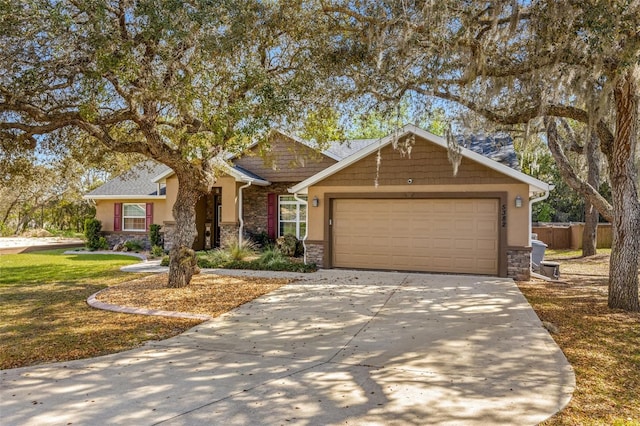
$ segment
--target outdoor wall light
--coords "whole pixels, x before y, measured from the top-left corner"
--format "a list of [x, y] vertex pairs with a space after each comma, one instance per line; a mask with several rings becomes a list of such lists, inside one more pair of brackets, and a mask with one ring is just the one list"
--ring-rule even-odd
[[521, 208], [523, 205], [523, 201], [521, 196], [519, 195], [518, 194], [515, 198], [515, 207], [517, 208]]
[[315, 195], [312, 201], [312, 206], [314, 207], [318, 207], [319, 205], [319, 198], [316, 196]]

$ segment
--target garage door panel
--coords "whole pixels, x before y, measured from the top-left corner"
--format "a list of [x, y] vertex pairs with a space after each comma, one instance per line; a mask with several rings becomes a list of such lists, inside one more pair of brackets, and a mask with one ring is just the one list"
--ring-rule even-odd
[[458, 253], [472, 250], [475, 251], [476, 249], [476, 242], [474, 239], [468, 238], [470, 239], [456, 239], [453, 241], [455, 246], [456, 252]]
[[476, 204], [476, 208], [475, 212], [477, 213], [484, 214], [492, 214], [496, 216], [498, 215], [499, 208], [498, 203], [478, 203], [480, 204]]
[[486, 274], [496, 275], [498, 271], [498, 220], [499, 204], [497, 199], [365, 199], [359, 200], [339, 199], [333, 201], [332, 256], [333, 265], [339, 267]]
[[497, 241], [493, 240], [481, 239], [479, 239], [475, 241], [476, 247], [478, 250], [497, 251], [498, 247], [497, 246]]

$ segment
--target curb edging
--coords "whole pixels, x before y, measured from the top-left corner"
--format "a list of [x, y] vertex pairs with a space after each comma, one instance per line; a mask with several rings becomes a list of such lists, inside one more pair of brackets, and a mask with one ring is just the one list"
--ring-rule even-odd
[[107, 288], [95, 293], [88, 297], [87, 304], [93, 308], [120, 313], [145, 315], [154, 316], [160, 316], [172, 318], [195, 319], [206, 321], [214, 318], [212, 316], [204, 314], [194, 314], [182, 312], [160, 310], [141, 308], [123, 306], [102, 302], [97, 299], [97, 296], [102, 292], [109, 289]]

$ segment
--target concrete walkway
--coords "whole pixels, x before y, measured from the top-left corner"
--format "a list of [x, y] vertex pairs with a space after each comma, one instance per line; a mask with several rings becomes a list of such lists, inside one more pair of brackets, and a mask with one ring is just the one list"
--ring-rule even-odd
[[366, 424], [385, 425], [428, 424], [483, 425], [502, 424], [535, 425], [568, 404], [576, 382], [572, 369], [512, 280], [498, 278], [331, 270], [317, 272], [215, 319], [202, 324], [177, 337], [126, 352], [92, 359], [1, 371], [0, 416], [2, 425], [74, 424], [173, 425], [289, 425]]

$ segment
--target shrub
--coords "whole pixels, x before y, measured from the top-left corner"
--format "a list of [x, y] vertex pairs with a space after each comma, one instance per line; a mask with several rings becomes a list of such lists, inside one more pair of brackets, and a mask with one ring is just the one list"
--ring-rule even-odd
[[256, 260], [250, 261], [232, 261], [225, 265], [224, 268], [231, 269], [263, 270], [276, 271], [298, 272], [303, 273], [315, 272], [317, 268], [315, 264], [306, 264], [298, 262], [292, 262], [288, 259], [283, 262], [279, 262], [265, 265]]
[[262, 231], [262, 232], [250, 235], [251, 238], [256, 244], [259, 248], [264, 249], [273, 245], [274, 244], [274, 240], [264, 231]]
[[124, 242], [123, 246], [129, 251], [139, 252], [143, 250], [144, 246], [142, 242], [138, 240], [128, 240]]
[[164, 256], [164, 251], [162, 247], [158, 245], [154, 245], [151, 247], [151, 251], [150, 253], [152, 257], [160, 257]]
[[201, 268], [219, 268], [224, 267], [224, 264], [230, 261], [230, 256], [229, 252], [223, 249], [216, 249], [211, 251], [198, 253], [198, 266]]
[[101, 236], [98, 240], [98, 245], [97, 250], [107, 250], [109, 249], [109, 245], [108, 241], [105, 237]]
[[276, 244], [277, 248], [281, 251], [283, 255], [291, 257], [296, 256], [300, 256], [303, 252], [303, 248], [302, 244], [294, 235], [290, 234], [286, 234], [276, 240]]
[[287, 262], [290, 260], [285, 256], [281, 252], [278, 248], [272, 247], [274, 248], [269, 248], [263, 251], [263, 252], [258, 260], [259, 263], [266, 266], [278, 264], [279, 263]]
[[150, 243], [152, 247], [157, 246], [162, 247], [162, 236], [160, 232], [161, 226], [162, 225], [155, 224], [151, 224], [150, 226], [149, 233], [149, 237]]
[[231, 260], [242, 260], [248, 257], [256, 255], [257, 251], [256, 245], [253, 241], [249, 240], [244, 240], [241, 244], [236, 240], [228, 244], [224, 250], [227, 251]]
[[[95, 218], [85, 219], [84, 230], [84, 235], [86, 239], [86, 243], [85, 244], [88, 249], [93, 251], [94, 250], [104, 249], [104, 243], [106, 243], [106, 239], [100, 235], [101, 229], [101, 222]], [[100, 240], [104, 238], [104, 242]], [[107, 248], [108, 248], [108, 244], [106, 244]]]
[[160, 264], [162, 266], [169, 266], [170, 261], [170, 257], [168, 255], [164, 255], [166, 256], [163, 256]]
[[[317, 271], [317, 268], [315, 264], [306, 265], [300, 262], [295, 261], [291, 261], [289, 257], [285, 256], [277, 248], [271, 248], [262, 253], [258, 259], [248, 260], [233, 259], [228, 249], [218, 249], [207, 252], [199, 252], [197, 260], [199, 268], [217, 268], [236, 269], [259, 270], [281, 271], [300, 272], [304, 273]], [[170, 260], [166, 256], [162, 263], [163, 266], [167, 266]]]
[[3, 223], [0, 223], [0, 236], [4, 237], [8, 236], [13, 235], [13, 231]]

